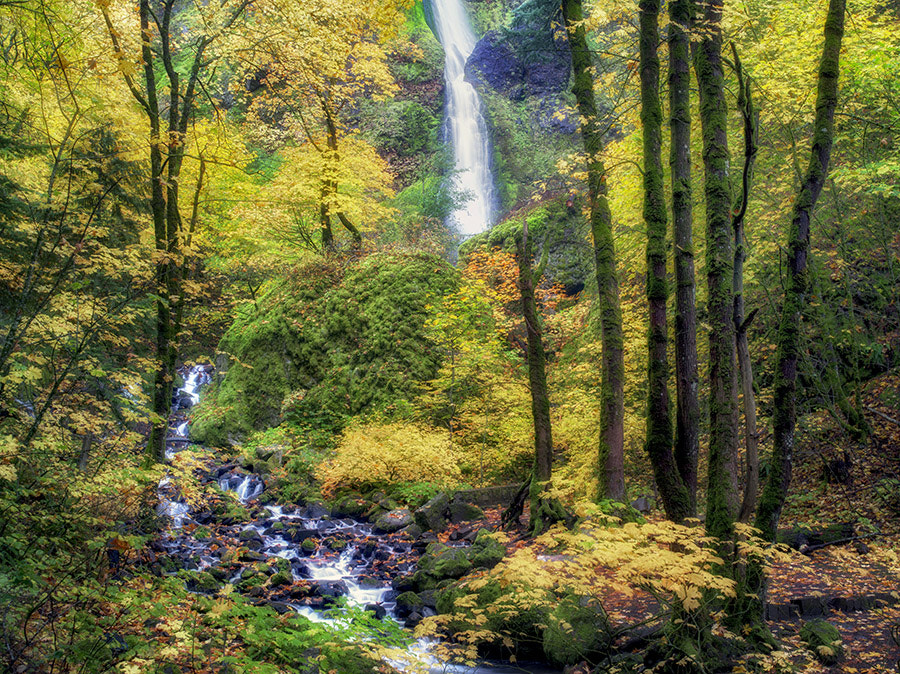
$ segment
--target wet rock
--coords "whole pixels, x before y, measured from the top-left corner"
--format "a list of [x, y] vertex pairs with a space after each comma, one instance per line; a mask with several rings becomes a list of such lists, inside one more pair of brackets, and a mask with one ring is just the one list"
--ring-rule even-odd
[[346, 595], [348, 591], [346, 583], [341, 580], [336, 581], [314, 581], [311, 586], [316, 594], [322, 597], [330, 597], [335, 598]]
[[282, 601], [270, 601], [266, 603], [279, 614], [285, 614], [291, 612], [292, 608], [286, 603]]
[[314, 553], [318, 548], [318, 540], [313, 538], [306, 538], [301, 542], [300, 548], [303, 554], [309, 555]]
[[445, 493], [441, 492], [432, 498], [414, 512], [415, 523], [419, 525], [423, 530], [441, 531], [447, 526], [447, 513], [450, 503], [449, 496]]
[[426, 590], [418, 593], [417, 595], [419, 598], [423, 607], [427, 607], [433, 609], [436, 607], [437, 594], [436, 590]]
[[317, 502], [307, 504], [305, 515], [306, 518], [311, 519], [321, 519], [329, 516], [330, 512], [328, 508], [326, 508], [324, 504]]
[[424, 616], [418, 611], [415, 611], [406, 617], [406, 626], [410, 628], [414, 627], [422, 621]]
[[293, 528], [289, 530], [290, 538], [293, 542], [299, 543], [308, 538], [314, 538], [319, 536], [319, 533], [317, 529], [301, 528]]
[[399, 532], [405, 535], [412, 539], [415, 539], [421, 536], [424, 530], [417, 524], [414, 522], [403, 529]]
[[392, 533], [404, 528], [413, 523], [413, 514], [407, 509], [397, 509], [385, 513], [378, 518], [373, 526], [376, 533]]
[[407, 618], [412, 614], [419, 611], [424, 607], [424, 603], [417, 593], [410, 591], [406, 591], [396, 597], [396, 612], [399, 618]]
[[373, 612], [376, 618], [380, 620], [386, 617], [387, 613], [386, 609], [382, 606], [377, 604], [367, 604], [364, 609], [367, 611]]
[[455, 498], [449, 505], [449, 511], [450, 521], [454, 524], [458, 524], [462, 522], [476, 520], [484, 518], [484, 512], [480, 507]]
[[824, 620], [819, 619], [807, 622], [801, 627], [800, 637], [807, 647], [822, 664], [829, 666], [837, 664], [844, 657], [844, 649], [840, 633], [835, 626]]
[[404, 575], [400, 575], [393, 577], [392, 584], [393, 589], [402, 594], [404, 593], [411, 592], [415, 589], [416, 585], [413, 574], [406, 574]]
[[186, 586], [189, 591], [209, 594], [217, 592], [221, 586], [218, 580], [209, 573], [205, 572], [201, 572], [190, 575], [192, 576], [188, 578]]

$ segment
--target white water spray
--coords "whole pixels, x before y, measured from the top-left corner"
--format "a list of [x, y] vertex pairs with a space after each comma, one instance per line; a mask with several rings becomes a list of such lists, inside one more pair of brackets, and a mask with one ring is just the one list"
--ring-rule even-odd
[[465, 64], [474, 49], [476, 41], [461, 0], [433, 0], [432, 4], [439, 38], [445, 53], [446, 113], [448, 128], [455, 158], [454, 189], [465, 201], [458, 205], [449, 216], [449, 225], [464, 238], [483, 232], [493, 224], [495, 195], [490, 165], [491, 152], [489, 135], [480, 100], [473, 86], [465, 80]]

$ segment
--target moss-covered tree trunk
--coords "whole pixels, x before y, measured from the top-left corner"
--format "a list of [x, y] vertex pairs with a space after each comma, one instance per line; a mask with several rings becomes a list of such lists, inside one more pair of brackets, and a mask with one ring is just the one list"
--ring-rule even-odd
[[737, 452], [738, 440], [737, 381], [734, 352], [733, 296], [733, 240], [730, 191], [728, 170], [727, 115], [722, 54], [722, 0], [709, 0], [705, 3], [701, 31], [702, 38], [695, 52], [695, 67], [700, 95], [700, 113], [703, 141], [706, 211], [706, 266], [708, 294], [710, 413], [708, 482], [706, 524], [709, 533], [723, 539], [730, 538], [738, 508]]
[[659, 80], [660, 66], [658, 54], [659, 35], [658, 18], [660, 10], [660, 0], [641, 0], [639, 6], [640, 40], [641, 115], [643, 138], [643, 216], [646, 228], [647, 295], [649, 320], [648, 340], [647, 415], [646, 450], [653, 466], [656, 482], [668, 517], [679, 522], [691, 513], [690, 500], [674, 464], [668, 385], [669, 372], [667, 311], [668, 289], [666, 262], [666, 234], [667, 220], [662, 162], [662, 112], [659, 95]]
[[534, 461], [529, 490], [530, 508], [530, 532], [537, 536], [554, 522], [568, 520], [567, 515], [559, 502], [546, 493], [552, 474], [553, 447], [549, 397], [546, 375], [546, 361], [543, 343], [543, 332], [535, 298], [535, 286], [541, 277], [547, 261], [547, 250], [546, 245], [537, 270], [531, 270], [532, 250], [528, 234], [527, 219], [523, 225], [522, 239], [517, 242], [518, 279], [527, 339], [527, 359], [534, 431]]
[[733, 273], [735, 344], [743, 400], [745, 452], [744, 491], [738, 518], [742, 522], [749, 522], [755, 507], [758, 493], [759, 471], [757, 417], [752, 365], [747, 334], [747, 328], [754, 314], [747, 318], [745, 313], [743, 269], [746, 256], [744, 241], [744, 221], [748, 205], [751, 181], [757, 149], [758, 117], [753, 101], [750, 81], [745, 76], [736, 48], [732, 45], [734, 67], [738, 78], [738, 108], [743, 118], [744, 162], [741, 177], [741, 187], [733, 208], [732, 226], [734, 239], [734, 269]]
[[788, 237], [788, 277], [778, 334], [773, 409], [774, 448], [769, 471], [757, 511], [756, 525], [767, 539], [774, 540], [791, 477], [796, 416], [797, 377], [801, 346], [801, 328], [802, 316], [807, 303], [808, 279], [808, 262], [811, 216], [827, 176], [834, 133], [834, 114], [837, 103], [840, 51], [844, 28], [846, 0], [830, 0], [824, 31], [824, 45], [819, 69], [815, 119], [810, 159], [794, 205]]
[[671, 138], [670, 145], [675, 281], [676, 285], [675, 342], [676, 412], [674, 455], [675, 471], [670, 471], [670, 475], [678, 475], [687, 493], [691, 515], [696, 514], [696, 499], [699, 445], [699, 429], [700, 415], [698, 361], [696, 339], [697, 322], [696, 318], [692, 204], [690, 76], [690, 48], [689, 33], [694, 9], [692, 0], [669, 0], [669, 89]]
[[573, 69], [573, 88], [581, 119], [581, 132], [587, 161], [588, 189], [591, 228], [594, 245], [599, 310], [601, 321], [602, 360], [601, 367], [601, 423], [599, 457], [601, 495], [620, 501], [625, 498], [624, 469], [624, 357], [623, 334], [611, 214], [606, 194], [606, 171], [600, 155], [602, 148], [602, 133], [599, 127], [596, 104], [594, 97], [591, 55], [583, 23], [584, 15], [582, 0], [564, 0], [562, 7], [569, 43]]

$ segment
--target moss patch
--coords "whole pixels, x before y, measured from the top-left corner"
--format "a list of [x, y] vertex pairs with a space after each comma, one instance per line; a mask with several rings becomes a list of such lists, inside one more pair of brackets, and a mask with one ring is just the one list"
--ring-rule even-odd
[[414, 394], [419, 383], [436, 377], [441, 355], [425, 336], [426, 307], [441, 295], [457, 288], [458, 272], [441, 258], [425, 254], [376, 254], [344, 266], [322, 261], [299, 268], [261, 299], [258, 306], [245, 307], [220, 342], [219, 350], [229, 355], [229, 365], [223, 379], [214, 385], [193, 416], [192, 435], [202, 442], [219, 445], [286, 420], [302, 428], [316, 429], [322, 442], [341, 428], [349, 417], [363, 412], [386, 411], [403, 407]]

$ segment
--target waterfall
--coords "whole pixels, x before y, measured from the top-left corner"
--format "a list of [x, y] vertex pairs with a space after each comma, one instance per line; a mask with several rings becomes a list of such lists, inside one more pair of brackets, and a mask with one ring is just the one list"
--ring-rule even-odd
[[483, 232], [493, 224], [495, 194], [490, 164], [491, 151], [488, 130], [482, 110], [481, 102], [473, 86], [465, 80], [465, 65], [475, 46], [476, 40], [461, 0], [432, 0], [438, 38], [445, 52], [446, 116], [449, 137], [454, 150], [455, 168], [453, 179], [454, 193], [465, 200], [457, 205], [449, 217], [449, 226], [464, 238]]

